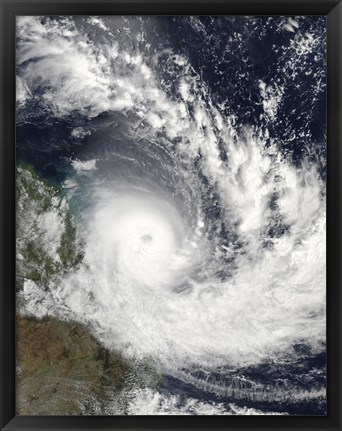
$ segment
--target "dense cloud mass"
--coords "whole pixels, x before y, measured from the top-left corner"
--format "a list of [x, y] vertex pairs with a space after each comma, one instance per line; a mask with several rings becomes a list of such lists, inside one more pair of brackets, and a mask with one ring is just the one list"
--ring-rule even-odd
[[[17, 23], [17, 114], [19, 155], [33, 164], [49, 166], [41, 174], [60, 183], [82, 233], [83, 263], [52, 282], [44, 292], [33, 280], [27, 280], [21, 293], [22, 312], [40, 317], [51, 315], [85, 324], [106, 348], [120, 352], [127, 358], [147, 361], [166, 377], [159, 391], [133, 390], [129, 414], [271, 414], [312, 414], [310, 400], [316, 400], [316, 414], [325, 414], [325, 362], [325, 332], [326, 263], [325, 258], [325, 21], [319, 17], [19, 17]], [[52, 215], [49, 220], [52, 235], [56, 230]]]

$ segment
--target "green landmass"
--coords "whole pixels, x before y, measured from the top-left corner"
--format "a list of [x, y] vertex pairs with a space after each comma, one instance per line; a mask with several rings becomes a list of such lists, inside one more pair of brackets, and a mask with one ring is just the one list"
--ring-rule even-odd
[[[39, 178], [32, 168], [19, 166], [17, 168], [16, 191], [17, 200], [16, 227], [17, 238], [16, 245], [17, 249], [16, 272], [16, 287], [17, 291], [21, 290], [26, 279], [31, 280], [41, 287], [46, 289], [52, 279], [63, 274], [71, 268], [81, 263], [83, 257], [81, 240], [67, 202], [60, 189]], [[55, 224], [42, 223], [50, 217]]]
[[[125, 415], [133, 388], [158, 387], [161, 377], [146, 363], [139, 363], [126, 360], [118, 353], [107, 350], [93, 337], [90, 331], [79, 323], [62, 321], [50, 316], [39, 320], [33, 317], [24, 315], [22, 304], [18, 299], [17, 304], [16, 348], [17, 383], [16, 388], [16, 407], [18, 415]], [[31, 280], [43, 291], [48, 291], [50, 282], [58, 283], [67, 272], [75, 269], [82, 264], [83, 257], [81, 236], [65, 197], [59, 188], [38, 177], [31, 167], [20, 165], [17, 169], [16, 191], [17, 195], [16, 239], [16, 289], [18, 293], [23, 289], [25, 281]]]

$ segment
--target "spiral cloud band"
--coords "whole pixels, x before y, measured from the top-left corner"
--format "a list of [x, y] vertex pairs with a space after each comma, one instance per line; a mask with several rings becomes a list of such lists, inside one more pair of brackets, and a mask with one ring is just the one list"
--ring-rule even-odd
[[[18, 20], [18, 103], [22, 108], [32, 102], [34, 87], [39, 84], [44, 90], [40, 98], [50, 116], [60, 121], [77, 114], [77, 124], [70, 128], [69, 138], [76, 148], [86, 146], [68, 161], [68, 171], [63, 183], [66, 196], [78, 219], [84, 244], [84, 257], [81, 265], [64, 276], [62, 281], [52, 282], [45, 295], [31, 280], [26, 283], [22, 294], [26, 312], [37, 316], [52, 315], [84, 323], [106, 348], [120, 352], [125, 358], [149, 361], [159, 372], [220, 396], [227, 387], [232, 372], [267, 363], [288, 363], [300, 357], [297, 346], [305, 346], [307, 356], [313, 357], [325, 351], [325, 164], [324, 137], [314, 139], [305, 129], [298, 139], [304, 154], [296, 159], [289, 145], [294, 139], [288, 125], [282, 102], [314, 55], [319, 59], [320, 40], [313, 24], [304, 34], [305, 20], [265, 20], [265, 28], [274, 29], [292, 39], [279, 56], [278, 80], [267, 84], [260, 78], [253, 90], [258, 91], [260, 115], [253, 121], [233, 109], [238, 103], [234, 92], [218, 97], [221, 90], [208, 83], [188, 55], [170, 47], [146, 41], [154, 21], [146, 25], [142, 17], [72, 19], [64, 17], [59, 20], [25, 17]], [[170, 407], [174, 415], [177, 399], [149, 393], [149, 405], [153, 412]], [[189, 24], [199, 37], [209, 40], [208, 29], [198, 17], [191, 17]], [[194, 400], [198, 414], [223, 414], [223, 403], [213, 408]], [[230, 58], [235, 42], [229, 38], [222, 58]], [[320, 95], [322, 81], [316, 75], [315, 88]], [[257, 22], [249, 18], [250, 31], [256, 31]], [[281, 134], [277, 132], [277, 122], [282, 124]], [[179, 412], [190, 408], [186, 402]], [[241, 44], [241, 58], [246, 54]]]

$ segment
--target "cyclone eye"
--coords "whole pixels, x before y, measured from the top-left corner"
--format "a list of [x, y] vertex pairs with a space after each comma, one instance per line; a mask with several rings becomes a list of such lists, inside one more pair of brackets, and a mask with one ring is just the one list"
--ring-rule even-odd
[[141, 238], [142, 242], [144, 243], [148, 243], [152, 241], [153, 239], [153, 237], [151, 235], [147, 234], [145, 236], [144, 234]]

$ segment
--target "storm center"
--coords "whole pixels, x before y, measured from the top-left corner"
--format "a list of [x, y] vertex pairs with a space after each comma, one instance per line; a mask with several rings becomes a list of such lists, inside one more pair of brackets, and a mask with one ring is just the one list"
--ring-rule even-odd
[[142, 242], [147, 243], [151, 242], [153, 239], [153, 237], [151, 235], [147, 234], [145, 236], [144, 234], [141, 238]]

